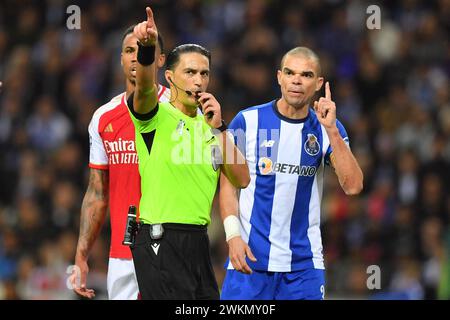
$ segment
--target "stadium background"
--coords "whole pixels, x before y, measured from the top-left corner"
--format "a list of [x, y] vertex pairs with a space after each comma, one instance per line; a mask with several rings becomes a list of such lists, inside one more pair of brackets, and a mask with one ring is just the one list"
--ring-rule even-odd
[[[288, 1], [187, 0], [175, 1], [127, 1], [1, 0], [0, 5], [0, 79], [3, 83], [0, 107], [0, 299], [76, 299], [66, 287], [66, 268], [72, 264], [78, 235], [81, 202], [87, 185], [88, 169], [88, 123], [95, 109], [123, 90], [124, 84], [119, 61], [122, 31], [128, 26], [145, 19], [145, 5], [150, 4], [154, 10], [158, 26], [165, 39], [166, 51], [181, 43], [196, 42], [212, 50], [212, 82], [209, 90], [218, 97], [228, 121], [242, 108], [267, 101], [277, 96], [276, 69], [283, 52], [297, 45], [312, 47], [320, 55], [326, 80], [330, 80], [339, 118], [347, 128], [352, 148], [365, 174], [365, 187], [361, 196], [350, 198], [343, 194], [333, 173], [328, 170], [324, 192], [322, 225], [327, 273], [327, 297], [331, 299], [449, 299], [450, 213], [450, 113], [449, 86], [450, 64], [449, 30], [450, 0], [429, 1], [403, 0], [380, 2], [325, 0]], [[106, 276], [109, 242], [109, 230], [106, 223], [101, 236], [92, 250], [88, 286], [96, 289], [98, 299], [106, 298]], [[220, 284], [223, 277], [223, 265], [227, 252], [216, 202], [210, 229], [215, 269]], [[68, 30], [66, 8], [73, 3], [81, 7], [81, 30]], [[368, 30], [366, 9], [372, 3], [381, 7], [381, 30]], [[367, 290], [368, 265], [379, 265], [381, 272], [381, 290]]]

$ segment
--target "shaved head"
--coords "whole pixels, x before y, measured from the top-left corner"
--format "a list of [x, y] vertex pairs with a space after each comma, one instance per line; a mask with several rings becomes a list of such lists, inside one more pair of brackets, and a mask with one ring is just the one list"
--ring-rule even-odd
[[316, 63], [318, 76], [321, 76], [321, 72], [320, 60], [316, 53], [310, 49], [306, 47], [295, 47], [286, 53], [283, 57], [281, 61], [280, 70], [283, 70], [284, 64], [287, 56], [301, 56], [305, 58], [313, 60]]

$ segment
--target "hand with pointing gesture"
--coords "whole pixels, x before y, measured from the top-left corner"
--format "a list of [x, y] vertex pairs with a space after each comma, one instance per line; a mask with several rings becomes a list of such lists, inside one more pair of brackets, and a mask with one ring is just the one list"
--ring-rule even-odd
[[330, 129], [336, 125], [336, 107], [335, 103], [331, 99], [331, 94], [329, 82], [326, 82], [325, 87], [325, 97], [321, 97], [319, 100], [314, 102], [314, 109], [317, 117], [319, 121], [326, 129]]
[[146, 7], [147, 20], [138, 24], [134, 28], [134, 34], [138, 39], [139, 42], [144, 46], [155, 46], [158, 38], [158, 34], [155, 22], [153, 17], [153, 13], [150, 7]]

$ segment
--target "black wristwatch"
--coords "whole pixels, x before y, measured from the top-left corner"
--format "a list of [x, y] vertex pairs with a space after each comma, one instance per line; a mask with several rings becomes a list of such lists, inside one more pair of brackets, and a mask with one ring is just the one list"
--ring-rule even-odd
[[228, 129], [228, 127], [224, 120], [222, 118], [221, 122], [221, 126], [215, 129], [218, 130], [221, 132], [222, 132]]

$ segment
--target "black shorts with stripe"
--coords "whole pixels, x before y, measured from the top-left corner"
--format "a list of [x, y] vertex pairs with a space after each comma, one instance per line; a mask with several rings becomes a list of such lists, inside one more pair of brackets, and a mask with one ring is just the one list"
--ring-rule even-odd
[[209, 240], [206, 226], [183, 224], [163, 224], [164, 230], [163, 238], [153, 241], [150, 236], [150, 225], [143, 224], [137, 234], [135, 244], [132, 248], [132, 252], [139, 289], [142, 299], [186, 300], [219, 299], [219, 292], [211, 261]]

